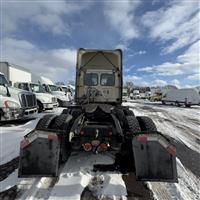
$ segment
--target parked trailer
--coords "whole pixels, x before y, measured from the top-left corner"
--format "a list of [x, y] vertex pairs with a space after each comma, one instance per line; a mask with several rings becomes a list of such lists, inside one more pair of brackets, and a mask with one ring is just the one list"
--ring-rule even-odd
[[191, 88], [186, 88], [182, 89], [173, 89], [167, 92], [162, 98], [162, 104], [167, 104], [179, 106], [184, 106], [189, 107], [193, 105], [200, 105], [200, 92], [198, 90]]
[[31, 82], [32, 77], [31, 76], [31, 72], [27, 69], [23, 67], [13, 64], [12, 64], [8, 62], [0, 62], [0, 70], [4, 75], [9, 82], [10, 82], [13, 87], [14, 83], [19, 82]]

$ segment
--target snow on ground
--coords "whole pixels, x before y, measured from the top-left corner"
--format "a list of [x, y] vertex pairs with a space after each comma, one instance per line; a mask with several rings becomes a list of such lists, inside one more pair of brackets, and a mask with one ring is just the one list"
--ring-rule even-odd
[[19, 146], [20, 142], [23, 138], [23, 136], [27, 134], [32, 130], [34, 129], [40, 118], [46, 114], [55, 113], [53, 114], [58, 114], [64, 109], [60, 108], [58, 108], [53, 112], [45, 112], [37, 115], [37, 118], [26, 123], [21, 125], [5, 126], [0, 126], [0, 165], [1, 165], [8, 162], [19, 155]]
[[[180, 107], [162, 105], [159, 103], [152, 103], [147, 101], [139, 102], [125, 103], [125, 105], [130, 107], [134, 112], [136, 116], [148, 116], [152, 118], [156, 125], [158, 130], [164, 134], [169, 136], [186, 145], [190, 149], [193, 156], [197, 151], [197, 156], [193, 163], [188, 163], [185, 167], [177, 157], [177, 163], [178, 179], [179, 183], [160, 183], [156, 182], [148, 183], [149, 186], [154, 193], [155, 198], [159, 200], [161, 199], [170, 200], [199, 200], [200, 194], [200, 179], [198, 175], [192, 173], [193, 165], [200, 166], [200, 158], [199, 154], [200, 150], [199, 146], [200, 136], [199, 127], [200, 129], [200, 107], [196, 106], [189, 108], [178, 108]], [[184, 157], [186, 158], [181, 157], [181, 159], [185, 159], [187, 163], [191, 161], [186, 159], [190, 154], [185, 154]], [[181, 151], [184, 149], [177, 149], [177, 151]], [[192, 150], [195, 151], [193, 154]], [[177, 145], [178, 147], [182, 145]]]
[[69, 200], [79, 200], [82, 193], [85, 187], [88, 186], [90, 190], [96, 194], [100, 198], [107, 197], [111, 197], [111, 198], [115, 197], [115, 199], [124, 198], [127, 194], [125, 185], [119, 172], [93, 172], [92, 170], [94, 164], [113, 164], [114, 160], [113, 155], [109, 154], [99, 154], [95, 155], [92, 153], [80, 152], [71, 156], [66, 164], [62, 170], [59, 180], [55, 185], [50, 195], [50, 200], [59, 199], [63, 199], [64, 197]]
[[140, 115], [148, 116], [153, 119], [159, 131], [166, 135], [168, 135], [173, 138], [185, 144], [190, 148], [199, 153], [200, 153], [199, 143], [200, 135], [200, 108], [199, 106], [195, 106], [190, 108], [185, 108], [177, 107], [173, 106], [161, 105], [157, 103], [152, 103], [148, 101], [144, 102], [136, 103], [128, 103], [124, 104], [130, 107], [134, 112], [136, 116], [142, 116]]
[[[113, 154], [98, 155], [90, 154], [83, 152], [79, 153], [73, 153], [66, 164], [60, 168], [60, 176], [58, 180], [51, 178], [37, 178], [21, 179], [17, 178], [17, 169], [8, 177], [1, 182], [1, 190], [0, 192], [13, 186], [18, 184], [19, 192], [18, 199], [69, 199], [73, 200], [80, 199], [83, 191], [87, 186], [91, 192], [100, 198], [109, 197], [112, 199], [126, 199], [127, 192], [125, 184], [119, 172], [93, 172], [92, 169], [94, 164], [109, 164], [113, 163]], [[181, 148], [188, 148], [189, 153], [194, 153], [192, 154], [182, 154], [185, 157], [177, 158], [177, 166], [179, 183], [157, 183], [159, 182], [148, 183], [149, 188], [153, 191], [155, 199], [162, 200], [199, 200], [199, 191], [200, 185], [199, 174], [193, 170], [198, 169], [199, 157], [199, 143], [200, 139], [199, 134], [200, 118], [199, 120], [200, 107], [184, 108], [180, 108], [169, 106], [163, 106], [158, 103], [141, 102], [124, 103], [132, 108], [136, 115], [145, 115], [151, 117], [156, 124], [159, 131], [179, 141]], [[0, 165], [1, 165], [11, 160], [19, 155], [19, 144], [24, 135], [31, 131], [35, 127], [40, 117], [44, 114], [40, 114], [37, 119], [33, 120], [21, 125], [6, 127], [0, 127], [0, 151]], [[198, 155], [190, 167], [190, 160], [181, 160], [194, 154]], [[59, 114], [62, 109], [58, 108], [55, 113]], [[192, 166], [196, 164], [196, 168]]]
[[196, 176], [183, 166], [179, 159], [177, 159], [177, 163], [178, 179], [179, 182], [177, 183], [161, 183], [155, 182], [149, 183], [148, 182], [149, 186], [154, 193], [155, 198], [159, 200], [163, 199], [166, 200], [172, 200], [170, 199], [177, 200], [199, 200], [199, 194], [200, 180]]

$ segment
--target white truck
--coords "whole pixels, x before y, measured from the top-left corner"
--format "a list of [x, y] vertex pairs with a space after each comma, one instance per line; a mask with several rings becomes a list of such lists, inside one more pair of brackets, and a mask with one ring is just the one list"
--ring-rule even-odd
[[140, 99], [141, 98], [140, 94], [140, 91], [138, 90], [133, 90], [133, 99]]
[[181, 106], [189, 107], [193, 105], [200, 105], [200, 94], [198, 90], [191, 88], [186, 88], [182, 89], [173, 89], [169, 90], [166, 94], [163, 95], [162, 100], [162, 104], [168, 104], [172, 105]]
[[39, 113], [43, 111], [44, 110], [51, 110], [56, 107], [58, 106], [57, 98], [54, 96], [48, 93], [46, 93], [42, 85], [38, 83], [32, 83], [22, 82], [18, 82], [13, 85], [17, 88], [19, 88], [28, 91], [33, 92], [36, 96], [38, 108], [38, 111]]
[[123, 102], [127, 102], [128, 100], [128, 89], [127, 88], [123, 88], [122, 95], [122, 100]]
[[58, 104], [61, 107], [65, 107], [71, 104], [71, 101], [70, 100], [65, 93], [66, 92], [64, 92], [56, 85], [49, 79], [45, 77], [41, 76], [40, 78], [40, 82], [42, 85], [45, 91], [51, 94], [57, 98]]
[[30, 92], [11, 87], [4, 74], [0, 72], [0, 122], [12, 120], [22, 119], [28, 117], [32, 116], [37, 113], [37, 105], [36, 98], [35, 94], [34, 94]]
[[74, 97], [74, 91], [71, 87], [64, 85], [58, 85], [58, 86], [60, 90], [61, 91], [65, 92], [65, 94], [71, 103], [73, 101]]
[[0, 70], [5, 76], [8, 81], [9, 79], [10, 85], [12, 85], [13, 86], [15, 82], [31, 82], [31, 72], [27, 69], [17, 65], [12, 64], [8, 62], [0, 62]]

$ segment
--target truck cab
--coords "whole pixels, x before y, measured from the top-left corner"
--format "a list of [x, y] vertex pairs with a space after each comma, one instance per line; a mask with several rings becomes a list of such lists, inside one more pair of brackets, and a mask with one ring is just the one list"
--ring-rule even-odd
[[51, 94], [57, 98], [58, 104], [61, 107], [65, 107], [69, 105], [70, 103], [70, 99], [66, 96], [65, 92], [61, 90], [58, 86], [53, 84], [48, 84], [44, 83], [42, 84], [43, 88], [46, 92]]
[[76, 85], [76, 89], [75, 98], [77, 103], [82, 103], [86, 101], [98, 103], [121, 104], [122, 100], [122, 76], [121, 72], [122, 68], [121, 57], [121, 50], [110, 51], [108, 50], [96, 51], [98, 50], [91, 50], [79, 49], [77, 56]]
[[18, 82], [14, 84], [15, 87], [24, 90], [32, 92], [36, 95], [37, 102], [38, 108], [38, 112], [42, 112], [44, 110], [51, 110], [56, 107], [58, 106], [57, 98], [54, 96], [46, 92], [41, 84], [37, 83], [36, 83]]
[[36, 95], [31, 92], [25, 91], [12, 87], [10, 87], [9, 83], [5, 77], [3, 73], [0, 73], [0, 121], [4, 121], [21, 119], [30, 116], [32, 116], [37, 113], [37, 108]]

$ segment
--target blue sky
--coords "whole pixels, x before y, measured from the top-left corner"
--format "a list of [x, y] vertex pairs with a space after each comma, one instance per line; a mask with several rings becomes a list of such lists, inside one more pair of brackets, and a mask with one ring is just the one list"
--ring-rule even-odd
[[199, 85], [200, 73], [200, 32], [199, 28], [200, 18], [200, 5], [198, 1], [194, 0], [189, 0], [185, 1], [181, 0], [175, 1], [150, 0], [124, 1], [126, 0], [100, 1], [23, 1], [1, 0], [1, 59], [30, 69], [34, 74], [46, 76], [54, 81], [62, 81], [66, 83], [69, 80], [74, 79], [76, 58], [76, 49], [81, 47], [86, 48], [122, 48], [124, 56], [124, 81], [132, 81], [137, 85], [148, 85], [150, 86], [171, 84], [181, 87], [187, 87]]

